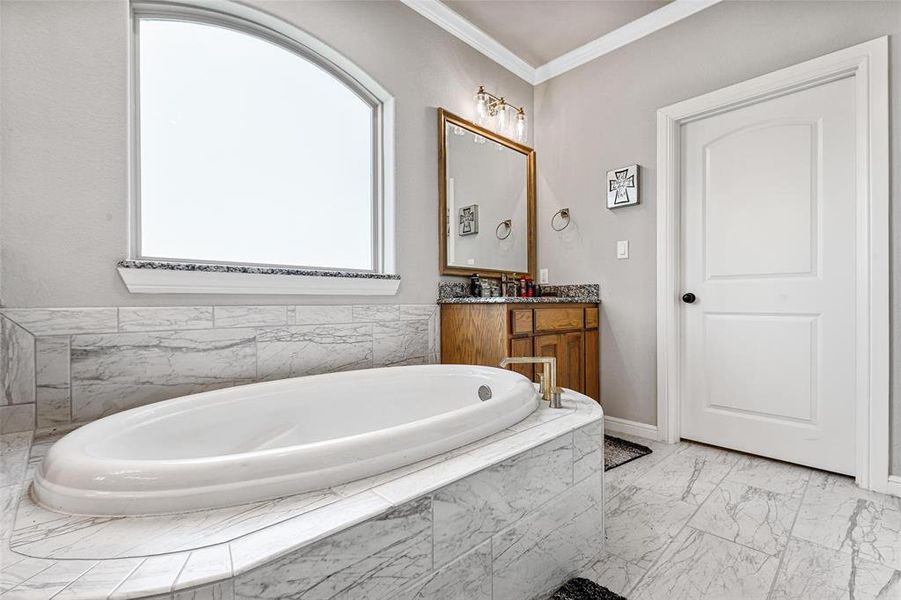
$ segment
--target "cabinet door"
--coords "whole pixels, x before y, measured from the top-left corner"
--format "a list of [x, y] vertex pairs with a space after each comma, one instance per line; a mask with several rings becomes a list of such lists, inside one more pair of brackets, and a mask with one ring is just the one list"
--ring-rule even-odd
[[599, 334], [597, 329], [584, 331], [585, 379], [585, 394], [600, 403], [600, 392], [599, 387], [600, 383], [599, 364]]
[[562, 334], [562, 343], [563, 355], [562, 366], [558, 364], [558, 385], [583, 393], [584, 393], [584, 352], [583, 348], [584, 340], [582, 332], [574, 332], [572, 333]]
[[[559, 380], [561, 358], [563, 354], [561, 344], [562, 340], [562, 336], [558, 334], [534, 336], [534, 356], [539, 357], [553, 357], [557, 359], [558, 385], [562, 385]], [[539, 382], [539, 377], [542, 371], [542, 365], [536, 365], [534, 372], [534, 380]]]
[[[535, 356], [554, 356], [557, 360], [557, 385], [571, 389], [582, 393], [584, 387], [583, 366], [584, 362], [583, 345], [583, 332], [573, 332], [575, 333], [544, 335], [534, 337]], [[539, 372], [536, 367], [536, 377]]]
[[[524, 338], [515, 338], [510, 340], [510, 351], [509, 355], [512, 357], [529, 357], [533, 356], [532, 351], [533, 345], [531, 337]], [[530, 379], [533, 379], [533, 364], [514, 364], [509, 366], [510, 369], [523, 375]]]

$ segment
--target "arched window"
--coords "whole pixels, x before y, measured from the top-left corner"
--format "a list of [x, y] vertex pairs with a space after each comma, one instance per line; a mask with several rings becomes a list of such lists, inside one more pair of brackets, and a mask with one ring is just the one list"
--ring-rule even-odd
[[390, 112], [385, 110], [390, 97], [355, 67], [311, 37], [286, 25], [280, 31], [267, 24], [230, 13], [148, 3], [134, 5], [136, 121], [132, 259], [177, 262], [228, 264], [384, 273], [393, 271], [391, 211], [390, 159]]

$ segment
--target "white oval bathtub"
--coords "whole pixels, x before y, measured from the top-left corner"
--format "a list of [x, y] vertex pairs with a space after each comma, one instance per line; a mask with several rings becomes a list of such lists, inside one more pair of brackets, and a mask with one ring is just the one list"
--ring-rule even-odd
[[[514, 372], [495, 368], [458, 365], [434, 365], [385, 368], [319, 375], [235, 387], [168, 400], [105, 417], [68, 434], [53, 445], [34, 476], [34, 499], [49, 509], [67, 513], [104, 516], [163, 514], [247, 503], [326, 488], [419, 461], [491, 435], [523, 419], [537, 408], [539, 399], [530, 380]], [[491, 398], [484, 401], [479, 396], [480, 385], [491, 388]]]

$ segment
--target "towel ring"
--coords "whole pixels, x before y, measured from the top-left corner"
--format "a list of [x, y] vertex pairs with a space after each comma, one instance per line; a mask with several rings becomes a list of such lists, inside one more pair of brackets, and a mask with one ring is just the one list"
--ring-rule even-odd
[[[551, 222], [551, 226], [554, 231], [562, 231], [568, 227], [571, 221], [571, 218], [569, 208], [562, 208], [555, 213], [552, 217]], [[557, 227], [555, 224], [558, 215], [563, 223], [562, 227]]]
[[[509, 218], [508, 220], [501, 221], [496, 228], [496, 237], [500, 240], [505, 240], [511, 235], [512, 231], [512, 222]], [[503, 235], [500, 231], [503, 226], [505, 228], [505, 232]]]

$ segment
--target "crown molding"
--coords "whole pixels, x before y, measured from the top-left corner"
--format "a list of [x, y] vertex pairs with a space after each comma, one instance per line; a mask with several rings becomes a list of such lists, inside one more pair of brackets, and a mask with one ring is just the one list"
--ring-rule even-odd
[[626, 45], [720, 2], [722, 0], [676, 0], [658, 9], [624, 25], [606, 34], [538, 67], [533, 82], [537, 85]]
[[439, 0], [401, 0], [401, 2], [507, 69], [529, 83], [535, 85], [536, 69], [488, 34]]
[[518, 56], [491, 36], [439, 0], [401, 0], [401, 2], [532, 85], [537, 85], [604, 55], [718, 3], [723, 0], [675, 0], [660, 8], [548, 62], [536, 68]]

